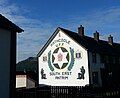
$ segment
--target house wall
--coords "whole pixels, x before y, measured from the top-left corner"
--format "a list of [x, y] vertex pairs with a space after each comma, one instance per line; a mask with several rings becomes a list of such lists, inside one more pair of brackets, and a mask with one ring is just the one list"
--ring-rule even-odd
[[[86, 49], [81, 46], [68, 36], [63, 32], [61, 31], [59, 31], [55, 37], [45, 50], [41, 55], [39, 58], [39, 84], [43, 84], [55, 86], [84, 86], [88, 84], [89, 84], [89, 80], [88, 63], [88, 54]], [[58, 52], [56, 52], [58, 48], [61, 49], [62, 49], [61, 47], [65, 48], [68, 54], [69, 54], [68, 58], [69, 58], [67, 66], [65, 68], [61, 69], [56, 68], [55, 66], [60, 65], [60, 62], [58, 61], [55, 60], [57, 60], [55, 56], [56, 56]], [[81, 67], [83, 66], [85, 70], [84, 79], [79, 79], [78, 77], [78, 73], [80, 76], [81, 72]], [[80, 53], [81, 57], [80, 58], [76, 58], [76, 53]], [[61, 62], [66, 62], [66, 58], [63, 58], [65, 59]], [[45, 77], [45, 79], [42, 78], [42, 75], [46, 76]], [[41, 71], [43, 68], [44, 72], [42, 74]], [[69, 71], [68, 68], [71, 66], [72, 66]], [[74, 52], [71, 52], [71, 50], [72, 48]], [[44, 59], [46, 61], [43, 61], [43, 57]], [[59, 64], [55, 64], [58, 63], [59, 62]], [[73, 53], [73, 57], [72, 55]]]
[[29, 78], [27, 78], [27, 88], [34, 88], [35, 86], [35, 81]]
[[24, 87], [28, 86], [26, 85], [27, 83], [27, 76], [25, 75], [16, 75], [16, 88]]
[[9, 82], [10, 78], [10, 40], [11, 42], [10, 38], [11, 34], [10, 32], [6, 30], [0, 29], [0, 98], [9, 98], [9, 94], [10, 90], [8, 89], [10, 89], [9, 85], [10, 81]]
[[94, 72], [98, 72], [98, 84], [95, 85], [100, 86], [102, 86], [101, 71], [101, 70], [99, 69], [104, 68], [104, 64], [103, 63], [102, 64], [100, 60], [100, 56], [97, 52], [96, 55], [96, 63], [95, 63], [91, 60], [93, 59], [92, 56], [92, 52], [87, 53], [89, 54], [89, 62], [90, 66], [89, 64], [90, 68], [90, 78], [91, 76], [90, 81], [92, 85], [93, 83], [93, 78], [92, 73]]
[[24, 75], [16, 75], [16, 88], [19, 88], [23, 87], [27, 88], [31, 88], [35, 87], [35, 81], [29, 78], [28, 76]]

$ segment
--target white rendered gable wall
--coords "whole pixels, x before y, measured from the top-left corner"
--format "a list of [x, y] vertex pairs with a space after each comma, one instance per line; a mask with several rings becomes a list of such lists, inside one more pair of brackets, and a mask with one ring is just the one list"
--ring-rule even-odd
[[[81, 46], [72, 39], [69, 37], [64, 33], [60, 30], [52, 41], [42, 54], [40, 55], [39, 60], [39, 84], [43, 84], [55, 86], [84, 86], [88, 84], [89, 84], [89, 80], [88, 63], [88, 54], [86, 49]], [[84, 78], [84, 79], [79, 78], [81, 73], [80, 67], [81, 69], [83, 65], [83, 69], [85, 69]], [[79, 58], [79, 53], [82, 56], [80, 57]], [[76, 57], [76, 54], [78, 54], [78, 57]], [[44, 57], [44, 61], [43, 59]]]

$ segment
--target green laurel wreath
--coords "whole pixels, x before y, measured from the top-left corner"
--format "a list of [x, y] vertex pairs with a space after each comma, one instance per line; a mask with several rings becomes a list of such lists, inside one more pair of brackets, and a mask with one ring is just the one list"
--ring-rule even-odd
[[70, 46], [71, 59], [70, 65], [68, 66], [68, 70], [71, 71], [71, 70], [74, 65], [74, 48], [73, 50]]
[[54, 71], [54, 68], [53, 68], [50, 60], [51, 52], [50, 50], [48, 53], [48, 65], [51, 71]]

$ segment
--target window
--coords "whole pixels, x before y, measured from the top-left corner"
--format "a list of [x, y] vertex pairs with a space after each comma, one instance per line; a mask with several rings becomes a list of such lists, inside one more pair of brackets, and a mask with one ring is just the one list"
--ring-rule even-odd
[[107, 56], [105, 57], [106, 63], [109, 63], [109, 57]]
[[100, 62], [103, 63], [105, 62], [105, 56], [104, 55], [100, 55]]
[[116, 62], [116, 57], [114, 56], [109, 56], [109, 63], [115, 64]]
[[113, 63], [113, 56], [109, 56], [109, 62], [112, 63]]
[[93, 84], [98, 84], [98, 72], [92, 72], [92, 76]]
[[92, 62], [95, 63], [96, 63], [96, 53], [92, 53]]

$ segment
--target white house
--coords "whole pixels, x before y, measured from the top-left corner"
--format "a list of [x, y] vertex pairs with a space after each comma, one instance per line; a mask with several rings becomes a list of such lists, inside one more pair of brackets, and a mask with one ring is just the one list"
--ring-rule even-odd
[[10, 21], [6, 18], [0, 14], [0, 98], [14, 98], [15, 96], [15, 81], [16, 79], [15, 80], [16, 72], [16, 34], [22, 32], [23, 30]]
[[[83, 86], [91, 84], [98, 86], [107, 85], [105, 84], [110, 78], [109, 76], [111, 72], [113, 75], [117, 74], [114, 69], [113, 67], [113, 70], [110, 66], [113, 66], [113, 63], [105, 62], [107, 61], [106, 56], [112, 57], [114, 53], [114, 57], [118, 57], [119, 60], [120, 56], [120, 44], [116, 43], [113, 43], [113, 37], [111, 36], [108, 37], [108, 41], [104, 41], [99, 39], [99, 33], [96, 31], [94, 34], [94, 38], [90, 37], [84, 35], [84, 26], [83, 28], [82, 25], [78, 28], [78, 33], [73, 32], [66, 29], [65, 29], [58, 27], [51, 37], [49, 39], [42, 49], [40, 51], [38, 54], [39, 68], [39, 84], [44, 84], [54, 86]], [[117, 72], [119, 72], [120, 71], [120, 66], [115, 68], [119, 69]], [[111, 83], [112, 83], [115, 78], [116, 77], [112, 78]], [[115, 64], [119, 63], [116, 60]], [[109, 63], [109, 66], [106, 66], [108, 65]], [[113, 53], [110, 52], [112, 51]]]
[[26, 74], [22, 74], [20, 75], [16, 75], [16, 88], [34, 88], [36, 83], [37, 82], [32, 79]]

